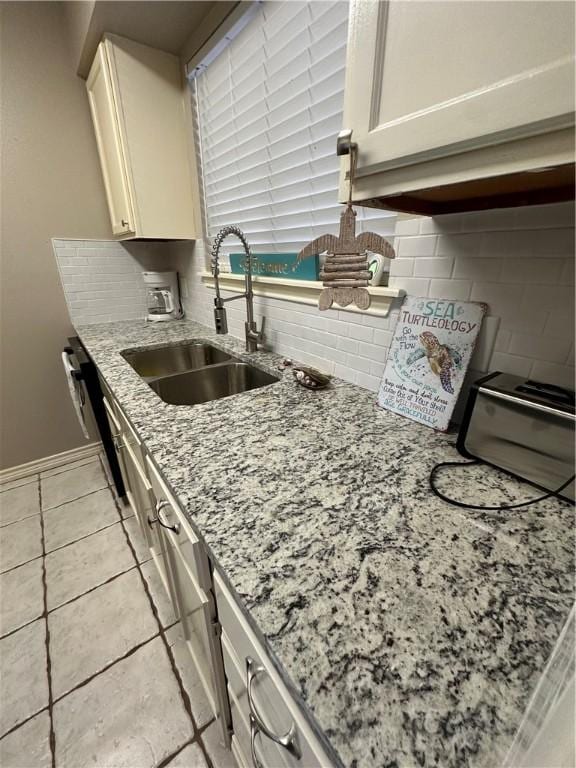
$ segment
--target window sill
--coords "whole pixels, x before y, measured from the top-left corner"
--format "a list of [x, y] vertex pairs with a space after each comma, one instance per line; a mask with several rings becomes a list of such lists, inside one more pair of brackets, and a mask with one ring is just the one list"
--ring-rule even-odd
[[[312, 281], [292, 280], [259, 276], [253, 276], [253, 295], [312, 305], [317, 305], [319, 295], [323, 287], [322, 283], [318, 281]], [[368, 310], [360, 310], [355, 306], [341, 307], [334, 305], [334, 309], [383, 317], [387, 317], [394, 300], [405, 295], [405, 290], [380, 286], [367, 288], [371, 296], [371, 305]], [[221, 289], [227, 291], [235, 293], [242, 293], [244, 289], [244, 276], [228, 273], [220, 273], [219, 280]], [[210, 288], [214, 288], [214, 280], [212, 274], [208, 272], [201, 272], [200, 276], [204, 284]]]

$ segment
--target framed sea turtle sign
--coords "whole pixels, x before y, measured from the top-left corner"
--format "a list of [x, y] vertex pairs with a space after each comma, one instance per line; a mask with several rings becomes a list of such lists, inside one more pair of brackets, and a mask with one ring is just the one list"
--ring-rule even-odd
[[400, 313], [389, 352], [378, 396], [378, 404], [382, 407], [441, 431], [446, 431], [466, 372], [487, 307], [482, 303], [412, 297], [406, 297]]

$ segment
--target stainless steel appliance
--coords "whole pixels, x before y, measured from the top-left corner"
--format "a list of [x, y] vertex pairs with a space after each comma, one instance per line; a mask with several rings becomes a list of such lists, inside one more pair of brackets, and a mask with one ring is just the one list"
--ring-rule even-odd
[[[103, 402], [103, 397], [96, 366], [83, 346], [81, 340], [77, 337], [68, 337], [68, 345], [63, 350], [70, 360], [71, 366], [70, 374], [87, 395], [91, 405], [95, 420], [117, 492], [119, 497], [124, 497], [126, 493]], [[85, 408], [88, 402], [84, 393], [80, 399], [80, 408]]]
[[[555, 491], [574, 475], [575, 403], [573, 390], [501, 373], [493, 373], [476, 382], [471, 388], [457, 443], [459, 452], [468, 458], [479, 459], [548, 491]], [[574, 501], [574, 480], [559, 495]]]

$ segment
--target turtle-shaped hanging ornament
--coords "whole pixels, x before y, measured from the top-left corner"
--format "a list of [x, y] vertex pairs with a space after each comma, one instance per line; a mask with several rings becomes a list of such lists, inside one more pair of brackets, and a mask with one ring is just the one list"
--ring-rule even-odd
[[349, 197], [340, 217], [340, 230], [338, 238], [332, 234], [324, 234], [307, 244], [299, 253], [297, 259], [298, 263], [307, 257], [326, 252], [327, 254], [320, 277], [323, 282], [324, 287], [319, 296], [319, 310], [328, 310], [334, 302], [343, 308], [353, 303], [362, 311], [370, 307], [370, 294], [367, 288], [371, 276], [368, 260], [367, 251], [381, 254], [391, 259], [395, 256], [394, 250], [385, 238], [373, 232], [364, 232], [356, 236], [355, 227], [356, 214], [352, 206], [352, 192], [356, 159], [357, 145], [350, 141], [351, 132], [345, 130], [338, 136], [337, 155], [350, 154], [349, 187]]

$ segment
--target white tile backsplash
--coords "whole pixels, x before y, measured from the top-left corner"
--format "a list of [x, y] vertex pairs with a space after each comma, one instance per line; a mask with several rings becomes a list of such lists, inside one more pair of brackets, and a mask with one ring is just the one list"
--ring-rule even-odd
[[114, 241], [55, 239], [52, 242], [67, 305], [72, 323], [91, 324], [123, 320], [144, 319], [146, 315], [145, 289], [141, 273], [148, 269], [166, 269], [163, 244], [142, 242], [121, 243]]
[[[481, 301], [489, 305], [490, 329], [480, 340], [481, 359], [487, 368], [541, 379], [561, 385], [574, 385], [574, 205], [565, 204], [458, 214], [433, 218], [420, 217], [398, 220], [394, 245], [398, 256], [391, 264], [390, 284], [413, 295]], [[178, 269], [183, 290], [183, 303], [188, 317], [213, 326], [213, 291], [203, 284], [199, 274], [205, 270], [204, 243], [125, 244], [54, 240], [54, 247], [72, 319], [79, 322], [96, 322], [145, 316], [144, 293], [140, 272], [144, 269]], [[388, 318], [334, 309], [321, 313], [314, 306], [255, 296], [255, 313], [259, 327], [264, 318], [266, 343], [272, 350], [376, 391], [380, 381], [398, 313], [396, 306]], [[229, 332], [243, 339], [245, 304], [241, 300], [227, 305]]]
[[[566, 384], [573, 382], [574, 306], [573, 203], [457, 214], [433, 218], [421, 217], [398, 220], [394, 245], [398, 257], [391, 262], [390, 284], [414, 295], [481, 301], [487, 302], [492, 321], [488, 339], [478, 341], [482, 349], [481, 360], [490, 369], [543, 378], [551, 383]], [[393, 309], [389, 319], [337, 310], [321, 313], [313, 307], [279, 300], [256, 298], [255, 304], [258, 323], [264, 316], [267, 341], [275, 351], [321, 368], [342, 378], [374, 390], [378, 388], [397, 315], [397, 309]], [[202, 284], [199, 274], [204, 268], [202, 244], [196, 243], [196, 249], [180, 250], [180, 269], [188, 287], [187, 314], [212, 326], [212, 292]], [[242, 338], [245, 306], [240, 301], [227, 307], [231, 333]]]

